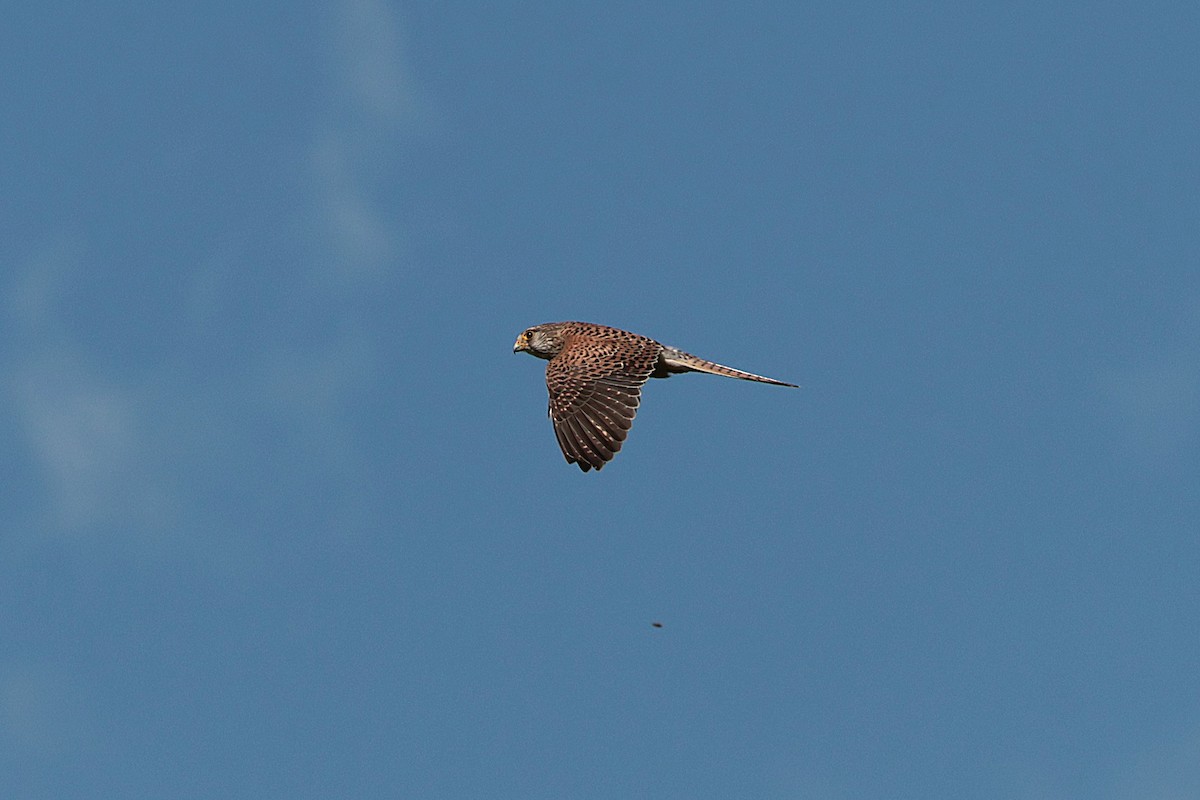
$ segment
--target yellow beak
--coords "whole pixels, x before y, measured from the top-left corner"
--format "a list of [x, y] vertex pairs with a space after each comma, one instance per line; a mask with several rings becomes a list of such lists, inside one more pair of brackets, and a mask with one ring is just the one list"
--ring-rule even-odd
[[523, 332], [517, 339], [514, 345], [513, 350], [514, 353], [522, 351], [527, 349], [528, 342], [528, 338]]

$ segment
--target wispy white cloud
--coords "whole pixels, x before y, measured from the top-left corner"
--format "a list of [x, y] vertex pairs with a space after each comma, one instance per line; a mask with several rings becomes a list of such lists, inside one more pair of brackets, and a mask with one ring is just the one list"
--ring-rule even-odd
[[400, 253], [399, 227], [376, 199], [382, 182], [386, 181], [395, 165], [399, 138], [416, 130], [427, 117], [415, 84], [403, 61], [403, 38], [400, 22], [393, 8], [381, 0], [347, 0], [330, 8], [330, 36], [325, 49], [328, 79], [311, 140], [309, 170], [319, 244], [324, 251], [320, 269], [328, 276], [356, 284], [394, 265]]
[[403, 64], [402, 29], [394, 9], [382, 0], [346, 0], [332, 7], [333, 20], [330, 43], [332, 73], [335, 77], [335, 91], [354, 105], [365, 115], [373, 116], [385, 124], [396, 127], [409, 123], [417, 116], [417, 94], [415, 86]]
[[1122, 800], [1192, 800], [1200, 796], [1200, 729], [1196, 729], [1176, 739], [1163, 742], [1135, 759], [1115, 778], [1112, 797]]
[[335, 283], [355, 288], [368, 278], [377, 278], [397, 256], [398, 242], [396, 227], [386, 220], [370, 197], [370, 179], [363, 175], [364, 165], [369, 148], [334, 130], [326, 130], [316, 134], [311, 147], [312, 197], [318, 237], [316, 244], [323, 257], [313, 266], [319, 276], [335, 279]]
[[1111, 371], [1103, 390], [1118, 421], [1118, 445], [1122, 454], [1145, 466], [1172, 464], [1183, 454], [1191, 453], [1200, 442], [1200, 302], [1194, 302], [1181, 322], [1173, 326], [1177, 334], [1170, 343], [1147, 351], [1134, 363], [1127, 363]]
[[31, 449], [49, 482], [55, 527], [74, 531], [119, 510], [141, 517], [156, 504], [145, 495], [147, 488], [143, 483], [136, 492], [131, 477], [139, 462], [138, 453], [144, 449], [138, 429], [138, 414], [132, 394], [120, 386], [107, 384], [66, 353], [44, 354], [19, 370], [15, 378], [15, 396]]
[[163, 483], [156, 479], [146, 452], [152, 448], [145, 435], [137, 391], [101, 375], [69, 336], [61, 307], [61, 294], [85, 263], [81, 248], [76, 243], [56, 242], [38, 252], [20, 272], [11, 291], [4, 328], [10, 338], [23, 344], [14, 352], [0, 388], [21, 443], [43, 481], [45, 502], [36, 505], [44, 510], [16, 523], [39, 537], [57, 538], [83, 533], [107, 520], [136, 520], [139, 531], [162, 526], [171, 501]]
[[59, 322], [58, 307], [60, 295], [83, 258], [82, 247], [76, 236], [64, 235], [57, 239], [40, 245], [29, 258], [23, 269], [16, 270], [11, 284], [6, 287], [5, 315], [12, 326], [11, 334], [25, 338], [54, 336]]
[[[360, 468], [345, 430], [354, 418], [353, 397], [371, 382], [378, 367], [371, 329], [352, 312], [404, 265], [399, 263], [402, 226], [380, 198], [391, 187], [398, 149], [420, 116], [414, 83], [404, 65], [401, 24], [391, 6], [379, 0], [346, 0], [327, 9], [326, 78], [310, 123], [295, 141], [278, 143], [284, 152], [298, 153], [290, 168], [308, 177], [303, 195], [292, 199], [293, 229], [307, 232], [295, 246], [300, 262], [293, 281], [277, 285], [278, 297], [265, 299], [313, 318], [303, 337], [280, 336], [270, 310], [245, 308], [243, 252], [260, 252], [271, 245], [245, 241], [245, 231], [211, 230], [210, 253], [189, 267], [189, 295], [173, 322], [181, 328], [156, 363], [126, 364], [118, 376], [71, 322], [67, 297], [83, 276], [109, 271], [90, 250], [86, 231], [43, 244], [4, 280], [0, 327], [15, 345], [15, 358], [0, 379], [0, 393], [23, 458], [41, 486], [35, 513], [20, 523], [25, 541], [75, 541], [101, 530], [139, 548], [173, 547], [200, 529], [212, 541], [210, 497], [201, 497], [193, 479], [197, 471], [228, 469], [243, 451], [249, 417], [275, 420], [286, 429], [285, 440], [342, 474]], [[218, 378], [190, 366], [212, 347], [226, 347], [230, 356]], [[228, 319], [238, 319], [238, 343], [228, 341]]]
[[[92, 246], [88, 232], [62, 219], [63, 235], [33, 245], [0, 279], [0, 351], [7, 362], [0, 374], [0, 431], [25, 495], [5, 509], [0, 578], [12, 582], [35, 552], [68, 553], [84, 569], [106, 570], [129, 560], [144, 568], [181, 559], [227, 576], [253, 573], [264, 545], [244, 516], [264, 517], [316, 482], [335, 496], [330, 504], [350, 524], [362, 517], [352, 494], [365, 467], [348, 432], [356, 417], [355, 399], [379, 369], [372, 330], [353, 313], [397, 268], [400, 226], [380, 201], [415, 106], [412, 82], [402, 64], [400, 24], [387, 4], [373, 0], [349, 0], [336, 6], [327, 49], [329, 83], [307, 129], [278, 147], [298, 154], [288, 169], [306, 176], [304, 195], [289, 198], [292, 230], [306, 231], [292, 252], [300, 259], [293, 282], [258, 280], [243, 254], [267, 250], [272, 244], [247, 241], [244, 229], [208, 231], [208, 253], [186, 267], [188, 281], [178, 313], [161, 315], [179, 329], [165, 330], [152, 362], [126, 362], [115, 372], [102, 349], [105, 330], [84, 333], [76, 314], [83, 301], [74, 293], [85, 277], [117, 273]], [[65, 670], [10, 661], [0, 663], [0, 749], [18, 761], [63, 756], [85, 746], [87, 700]], [[280, 306], [312, 318], [299, 337], [279, 333]], [[268, 441], [276, 450], [270, 463], [251, 441]], [[245, 288], [256, 280], [255, 308], [248, 309]], [[231, 491], [244, 494], [233, 505], [220, 502]], [[235, 581], [213, 581], [213, 590]]]
[[66, 676], [49, 664], [27, 664], [0, 665], [0, 747], [8, 757], [18, 762], [37, 762], [56, 757], [77, 747], [86, 736], [89, 726], [77, 695]]

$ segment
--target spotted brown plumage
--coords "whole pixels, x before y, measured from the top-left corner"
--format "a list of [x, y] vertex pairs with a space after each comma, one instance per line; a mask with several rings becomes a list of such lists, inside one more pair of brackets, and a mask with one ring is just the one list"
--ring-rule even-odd
[[514, 352], [526, 352], [548, 361], [546, 379], [549, 392], [549, 413], [559, 445], [568, 463], [576, 463], [581, 470], [600, 469], [619, 452], [631, 426], [640, 402], [641, 387], [650, 378], [665, 378], [676, 373], [695, 371], [790, 387], [796, 385], [738, 370], [696, 357], [643, 336], [603, 325], [579, 322], [559, 322], [535, 326], [523, 332], [514, 343]]

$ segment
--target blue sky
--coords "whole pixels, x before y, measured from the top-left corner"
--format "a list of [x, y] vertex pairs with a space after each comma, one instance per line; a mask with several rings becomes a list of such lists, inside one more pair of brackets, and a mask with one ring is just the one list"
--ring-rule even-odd
[[[859, 4], [439, 4], [352, 0], [322, 4], [16, 4], [0, 32], [1, 465], [5, 511], [0, 556], [0, 792], [6, 797], [990, 798], [1151, 800], [1200, 796], [1200, 104], [1200, 13], [1194, 3]], [[798, 392], [695, 374], [650, 383], [626, 449], [603, 472], [583, 474], [563, 461], [546, 418], [542, 363], [509, 350], [527, 325], [576, 318], [628, 328], [720, 362], [803, 384]]]

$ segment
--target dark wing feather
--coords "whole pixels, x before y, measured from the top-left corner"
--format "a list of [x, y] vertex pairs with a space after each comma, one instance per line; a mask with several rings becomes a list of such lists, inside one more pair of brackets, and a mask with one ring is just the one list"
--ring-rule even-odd
[[612, 453], [604, 450], [587, 428], [587, 423], [577, 415], [566, 420], [565, 423], [572, 434], [576, 449], [580, 456], [578, 462], [581, 466], [585, 463], [596, 469], [600, 469], [606, 462], [612, 458]]
[[549, 412], [559, 444], [567, 461], [576, 464], [583, 470], [600, 469], [619, 452], [630, 428], [640, 402], [641, 387], [654, 371], [661, 347], [656, 341], [633, 334], [607, 329], [602, 337], [579, 333], [568, 336], [564, 349], [548, 363], [546, 377], [550, 397]]

